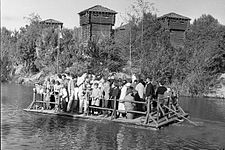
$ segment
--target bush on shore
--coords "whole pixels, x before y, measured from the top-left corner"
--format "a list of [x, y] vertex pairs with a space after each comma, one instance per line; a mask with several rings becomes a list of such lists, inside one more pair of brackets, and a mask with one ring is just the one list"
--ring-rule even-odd
[[[107, 70], [109, 72], [125, 72], [128, 74], [134, 73], [142, 77], [151, 76], [157, 81], [165, 78], [169, 84], [176, 87], [184, 95], [201, 95], [207, 92], [214, 85], [216, 80], [221, 73], [225, 73], [225, 26], [220, 24], [217, 20], [210, 15], [203, 15], [192, 23], [186, 33], [185, 48], [175, 48], [171, 46], [168, 33], [164, 31], [157, 19], [157, 16], [151, 12], [151, 9], [147, 9], [143, 12], [143, 16], [139, 16], [134, 14], [129, 14], [128, 25], [131, 30], [132, 35], [127, 34], [119, 38], [106, 39], [101, 42], [97, 40], [88, 42], [87, 46], [84, 46], [77, 33], [77, 30], [62, 28], [63, 39], [58, 40], [59, 31], [52, 27], [45, 28], [41, 27], [39, 23], [41, 19], [38, 15], [31, 15], [29, 19], [31, 23], [25, 27], [21, 27], [19, 31], [10, 31], [3, 27], [1, 28], [2, 36], [1, 77], [1, 81], [11, 80], [14, 75], [15, 66], [23, 65], [23, 76], [32, 74], [36, 74], [42, 71], [45, 75], [50, 74], [61, 73], [66, 71], [75, 74], [81, 74], [85, 72], [98, 73], [103, 73]], [[130, 63], [130, 45], [132, 60]]]

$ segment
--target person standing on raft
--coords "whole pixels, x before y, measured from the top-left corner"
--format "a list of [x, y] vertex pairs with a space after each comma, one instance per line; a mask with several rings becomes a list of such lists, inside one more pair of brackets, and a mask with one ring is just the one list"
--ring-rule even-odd
[[124, 103], [126, 114], [126, 118], [128, 119], [132, 119], [134, 118], [134, 114], [127, 111], [133, 111], [135, 108], [135, 103], [131, 102], [135, 100], [133, 94], [133, 87], [127, 87], [127, 90], [126, 95], [124, 99]]
[[[127, 92], [127, 88], [131, 86], [131, 83], [126, 83], [126, 81], [125, 81], [121, 90], [120, 99], [119, 97], [120, 102], [119, 100], [118, 110], [122, 111], [126, 111], [125, 110], [124, 102], [123, 101], [125, 97]], [[120, 117], [122, 117], [122, 113], [120, 113]]]
[[67, 112], [70, 112], [73, 102], [75, 98], [74, 87], [75, 89], [74, 84], [74, 76], [72, 73], [71, 78], [69, 78], [68, 86], [68, 90], [69, 100], [67, 107]]
[[[145, 96], [146, 96], [145, 100], [148, 101], [148, 99], [152, 100], [155, 96], [155, 90], [151, 80], [153, 80], [149, 77], [147, 77], [146, 82], [147, 82], [145, 88]], [[156, 108], [157, 104], [155, 101], [152, 101], [153, 108]], [[146, 110], [146, 108], [143, 109]]]

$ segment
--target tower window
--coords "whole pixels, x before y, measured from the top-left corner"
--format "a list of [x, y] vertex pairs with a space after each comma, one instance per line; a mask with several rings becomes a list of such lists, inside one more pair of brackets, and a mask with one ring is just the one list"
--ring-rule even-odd
[[100, 15], [96, 13], [92, 14], [95, 16], [99, 16]]
[[109, 15], [110, 14], [105, 13], [104, 15], [103, 13], [103, 17], [107, 17], [108, 19]]
[[181, 24], [185, 24], [185, 22], [184, 21], [180, 21]]
[[176, 23], [178, 21], [176, 20], [170, 20], [174, 23]]

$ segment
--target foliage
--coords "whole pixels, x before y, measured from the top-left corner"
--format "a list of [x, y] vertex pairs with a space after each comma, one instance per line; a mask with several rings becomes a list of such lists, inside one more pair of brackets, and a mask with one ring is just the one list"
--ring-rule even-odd
[[[214, 82], [221, 73], [225, 73], [225, 26], [220, 24], [217, 20], [210, 15], [203, 15], [194, 21], [190, 26], [186, 33], [185, 47], [179, 49], [171, 46], [169, 39], [169, 33], [163, 29], [154, 12], [153, 5], [142, 0], [138, 0], [136, 4], [132, 6], [132, 11], [128, 15], [127, 24], [123, 26], [126, 30], [120, 34], [115, 31], [115, 37], [101, 41], [89, 41], [86, 47], [81, 41], [78, 33], [78, 29], [69, 29], [63, 28], [62, 31], [53, 27], [44, 27], [39, 24], [41, 18], [37, 15], [32, 13], [28, 18], [30, 24], [22, 28], [18, 31], [11, 32], [5, 28], [1, 28], [1, 39], [2, 45], [1, 54], [1, 79], [8, 80], [12, 74], [14, 69], [18, 64], [22, 64], [25, 68], [26, 73], [34, 73], [40, 71], [47, 73], [57, 73], [57, 66], [59, 66], [59, 72], [70, 72], [79, 75], [85, 72], [101, 73], [108, 72], [118, 72], [135, 73], [140, 76], [152, 76], [155, 81], [165, 80], [172, 86], [176, 86], [182, 92], [189, 95], [199, 95], [208, 91], [209, 87], [214, 85]], [[59, 31], [63, 34], [63, 39], [59, 39]], [[130, 59], [130, 51], [131, 53], [131, 62]]]
[[89, 40], [88, 45], [85, 49], [84, 54], [86, 58], [87, 61], [90, 62], [89, 68], [88, 68], [90, 72], [102, 72], [106, 69], [110, 71], [111, 72], [116, 72], [121, 71], [123, 66], [125, 62], [124, 61], [121, 57], [121, 50], [119, 46], [120, 45], [117, 45], [113, 39], [105, 39], [101, 42], [95, 41], [90, 41]]
[[41, 36], [41, 27], [39, 23], [39, 21], [40, 21], [38, 16], [33, 16], [33, 14], [31, 14], [29, 19], [30, 23], [30, 25], [22, 28], [20, 29], [20, 33], [19, 38], [17, 42], [18, 55], [20, 62], [24, 64], [26, 68], [26, 71], [31, 72], [37, 72], [38, 70], [35, 65], [34, 63], [36, 59], [37, 55], [36, 56], [36, 51], [38, 40]]
[[12, 71], [12, 66], [13, 62], [16, 62], [15, 57], [16, 56], [15, 53], [15, 45], [16, 39], [14, 33], [8, 30], [4, 27], [2, 28], [1, 29], [1, 81], [9, 80], [10, 79], [11, 69]]
[[186, 46], [184, 50], [187, 51], [187, 56], [186, 60], [187, 60], [186, 68], [187, 75], [185, 81], [183, 82], [188, 83], [190, 90], [189, 92], [195, 95], [206, 92], [208, 91], [208, 87], [213, 85], [215, 80], [220, 74], [225, 72], [224, 67], [225, 63], [224, 62], [224, 52], [225, 54], [224, 45], [224, 31], [225, 27], [219, 24], [217, 20], [210, 15], [202, 15], [200, 18], [194, 21], [189, 30], [186, 37], [187, 41], [186, 42]]
[[[127, 36], [126, 39], [126, 52], [127, 60], [129, 60], [129, 45], [131, 45], [132, 55], [132, 70], [136, 70], [136, 73], [140, 75], [151, 76], [158, 81], [162, 79], [167, 80], [167, 84], [176, 83], [186, 94], [197, 95], [207, 92], [210, 86], [212, 86], [215, 80], [220, 74], [225, 72], [224, 67], [225, 63], [224, 54], [225, 54], [224, 35], [225, 27], [210, 15], [203, 15], [198, 19], [193, 22], [186, 34], [185, 47], [180, 49], [172, 47], [169, 41], [169, 35], [160, 25], [155, 15], [144, 10], [141, 15], [130, 15], [129, 29], [131, 33], [130, 42]], [[137, 5], [135, 10], [139, 10], [141, 5]], [[147, 6], [143, 8], [149, 7]]]
[[88, 64], [89, 66], [88, 62], [81, 62], [77, 61], [79, 62], [74, 62], [71, 67], [68, 67], [65, 71], [73, 74], [81, 76], [83, 73], [87, 73], [88, 71]]

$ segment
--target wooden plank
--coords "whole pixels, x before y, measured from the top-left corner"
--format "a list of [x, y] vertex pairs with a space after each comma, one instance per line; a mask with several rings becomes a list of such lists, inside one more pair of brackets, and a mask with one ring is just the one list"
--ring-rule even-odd
[[145, 121], [144, 123], [147, 124], [149, 122], [149, 118], [150, 108], [150, 99], [148, 97], [147, 102], [147, 109]]
[[184, 119], [185, 119], [191, 123], [192, 124], [196, 126], [198, 126], [196, 123], [185, 117], [184, 116], [183, 114], [180, 114], [175, 111], [171, 109], [166, 106], [164, 107], [168, 108], [171, 112], [172, 111], [176, 114]]
[[59, 104], [55, 102], [51, 102], [41, 101], [35, 101], [35, 103], [43, 103], [54, 104], [58, 105]]
[[[160, 123], [159, 124], [154, 122], [154, 123], [149, 124], [145, 124], [141, 123], [141, 120], [137, 118], [138, 119], [122, 119], [124, 118], [115, 119], [111, 120], [115, 122], [122, 123], [131, 124], [144, 127], [148, 127], [152, 128], [157, 129], [167, 124], [169, 124], [175, 121], [177, 121], [177, 117], [172, 117], [174, 118], [171, 118], [167, 121], [162, 121], [165, 120], [164, 118], [160, 119]], [[100, 120], [106, 120], [110, 121], [110, 117], [106, 118], [97, 116], [85, 116], [76, 114], [72, 114], [64, 112], [56, 112], [53, 110], [36, 110], [24, 109], [24, 111], [37, 113], [53, 115], [58, 115], [64, 117], [80, 118], [83, 119]]]
[[158, 123], [152, 115], [156, 113], [157, 112], [150, 113], [150, 107], [151, 109], [150, 104], [150, 99], [148, 99], [147, 109], [147, 113], [146, 117], [145, 124], [149, 124], [150, 119], [154, 122], [156, 127], [158, 127]]
[[[98, 116], [93, 117], [83, 116], [76, 114], [72, 114], [68, 113], [60, 112], [57, 110], [49, 110], [31, 109], [35, 102], [36, 103], [45, 103], [58, 105], [58, 103], [56, 102], [36, 101], [36, 96], [34, 93], [33, 100], [33, 101], [29, 107], [24, 111], [36, 112], [40, 113], [57, 115], [64, 116], [71, 116], [77, 118], [83, 118], [98, 119], [103, 118], [100, 120], [110, 120], [114, 121], [115, 120], [119, 122], [125, 123], [130, 122], [137, 125], [138, 124], [142, 126], [146, 126], [150, 127], [159, 128], [164, 125], [172, 123], [174, 121], [178, 121], [178, 117], [186, 117], [187, 115], [180, 106], [178, 106], [178, 110], [172, 110], [176, 108], [175, 107], [172, 103], [170, 108], [165, 105], [161, 106], [159, 102], [159, 99], [157, 99], [157, 111], [155, 112], [151, 112], [150, 114], [150, 100], [146, 101], [148, 102], [130, 101], [126, 101], [129, 102], [141, 104], [148, 104], [147, 106], [147, 110], [146, 112], [138, 111], [133, 110], [127, 111], [116, 110], [116, 102], [121, 100], [114, 99], [110, 99], [110, 100], [114, 100], [114, 109], [101, 107], [92, 106], [88, 106], [88, 108], [94, 108], [102, 110], [111, 111], [113, 112], [111, 116], [107, 118], [105, 118]], [[146, 115], [145, 118], [144, 123], [143, 120], [139, 120], [139, 123], [137, 123], [137, 120], [133, 119], [125, 120], [121, 121], [121, 118], [116, 119], [116, 112], [129, 113], [135, 113], [139, 114]], [[161, 110], [163, 114], [163, 118], [159, 118], [159, 114], [160, 110]], [[165, 108], [169, 110], [168, 114], [167, 112], [166, 114], [163, 109]]]
[[157, 123], [159, 120], [159, 104], [160, 106], [159, 101], [159, 97], [157, 100]]
[[179, 106], [178, 105], [178, 109], [183, 113], [185, 113], [183, 109]]
[[168, 120], [166, 115], [165, 114], [165, 113], [162, 107], [161, 106], [160, 104], [159, 107], [159, 108], [163, 115], [164, 118], [165, 116], [166, 120]]
[[157, 111], [150, 113], [152, 116], [157, 114]]
[[170, 109], [174, 109], [172, 110], [177, 111], [176, 107], [174, 105], [170, 106], [173, 108]]
[[116, 110], [117, 112], [126, 113], [134, 113], [146, 115], [146, 112], [136, 111], [132, 110], [134, 111], [126, 111], [120, 110]]
[[90, 108], [94, 108], [98, 109], [105, 110], [113, 111], [115, 109], [101, 107], [93, 106], [89, 106]]
[[149, 117], [158, 127], [158, 123], [153, 116], [149, 114]]
[[31, 109], [33, 105], [36, 100], [36, 90], [37, 89], [33, 88], [33, 99], [32, 103], [28, 106], [28, 109]]
[[[136, 111], [128, 111], [116, 110], [117, 112], [126, 113], [131, 113], [144, 114], [145, 116], [146, 112]], [[94, 108], [98, 109], [105, 110], [113, 111], [115, 109], [107, 108], [99, 107], [93, 106], [89, 106], [90, 108]]]
[[113, 112], [111, 116], [111, 121], [113, 118], [116, 119], [116, 101], [117, 103], [116, 98], [115, 96], [114, 101], [114, 105], [113, 109], [114, 107]]
[[116, 100], [119, 102], [128, 102], [140, 104], [147, 104], [147, 102], [135, 101], [123, 100]]
[[28, 109], [31, 109], [32, 107], [35, 102], [36, 101], [32, 101], [32, 102], [28, 107]]
[[[177, 121], [177, 117], [172, 117], [174, 118], [171, 118], [165, 121], [161, 120], [159, 124], [158, 123], [158, 128], [159, 128], [163, 126], [174, 122], [175, 121]], [[164, 118], [163, 117], [163, 119], [164, 119]]]

